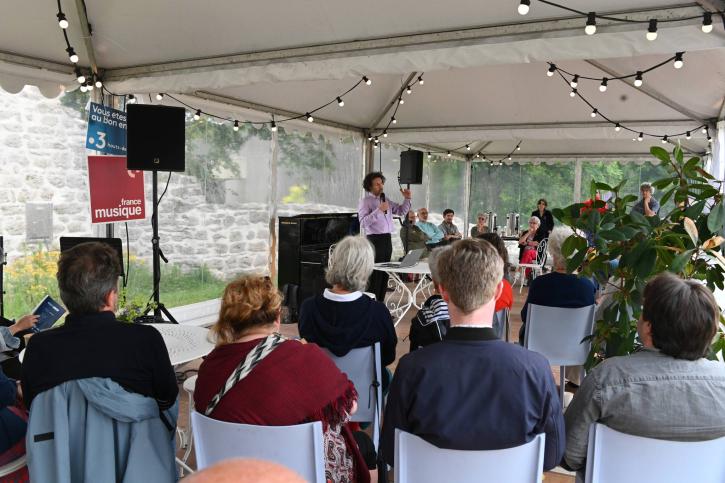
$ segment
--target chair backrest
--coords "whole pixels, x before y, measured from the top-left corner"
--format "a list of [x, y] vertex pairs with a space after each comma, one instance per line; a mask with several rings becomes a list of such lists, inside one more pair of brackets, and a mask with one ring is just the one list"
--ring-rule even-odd
[[548, 241], [548, 237], [539, 242], [539, 244], [537, 247], [537, 254], [536, 263], [539, 265], [544, 266], [546, 262], [548, 254], [547, 249]]
[[698, 482], [725, 482], [725, 437], [708, 441], [692, 442], [669, 441], [629, 435], [617, 431], [595, 422], [590, 428], [586, 473], [586, 483], [640, 483], [646, 481], [663, 483]]
[[504, 340], [508, 341], [508, 329], [509, 309], [505, 308], [494, 313], [493, 318], [493, 322], [492, 327], [497, 337]]
[[375, 422], [376, 410], [378, 416], [382, 408], [381, 365], [380, 342], [368, 347], [353, 349], [342, 357], [338, 357], [327, 350], [323, 349], [332, 359], [337, 367], [353, 382], [358, 393], [358, 407], [356, 413], [351, 417], [351, 421], [364, 422]]
[[197, 468], [202, 469], [223, 460], [238, 457], [263, 459], [278, 463], [296, 472], [308, 481], [315, 482], [324, 481], [324, 454], [322, 425], [320, 421], [290, 426], [260, 426], [225, 422], [213, 419], [193, 411], [191, 416], [196, 456]]
[[582, 342], [585, 337], [591, 335], [593, 328], [595, 305], [578, 308], [570, 308], [550, 307], [533, 304], [528, 304], [524, 346], [533, 351], [538, 352], [545, 356], [551, 365], [568, 366], [583, 365], [587, 358], [591, 345], [589, 341]]
[[404, 483], [452, 482], [461, 483], [499, 482], [516, 483], [539, 483], [542, 479], [545, 439], [545, 434], [538, 434], [532, 441], [517, 447], [499, 450], [472, 451], [441, 449], [412, 434], [396, 429], [395, 434], [395, 483]]

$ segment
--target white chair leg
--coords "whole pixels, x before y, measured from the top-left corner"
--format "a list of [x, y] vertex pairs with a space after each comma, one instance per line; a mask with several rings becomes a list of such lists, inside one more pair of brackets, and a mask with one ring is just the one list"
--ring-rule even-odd
[[560, 366], [560, 401], [562, 406], [562, 410], [564, 410], [564, 404], [565, 382], [565, 366]]

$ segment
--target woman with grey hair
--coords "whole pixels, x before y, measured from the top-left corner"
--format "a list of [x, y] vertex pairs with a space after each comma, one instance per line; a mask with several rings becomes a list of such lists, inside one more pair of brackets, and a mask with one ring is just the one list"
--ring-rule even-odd
[[[373, 300], [362, 292], [373, 270], [374, 260], [373, 247], [367, 239], [361, 236], [347, 236], [336, 245], [329, 259], [326, 280], [331, 287], [325, 290], [323, 294], [310, 297], [302, 303], [299, 316], [299, 333], [302, 338], [327, 349], [339, 358], [345, 355], [352, 349], [369, 346], [380, 341], [382, 365], [386, 366], [394, 362], [397, 337], [390, 313], [383, 303]], [[383, 382], [387, 386], [385, 376]]]
[[559, 226], [554, 228], [548, 239], [547, 249], [553, 260], [553, 272], [536, 277], [532, 282], [529, 289], [527, 299], [521, 311], [521, 319], [523, 324], [519, 333], [519, 342], [523, 345], [528, 304], [530, 303], [544, 306], [570, 308], [577, 308], [591, 305], [595, 303], [595, 295], [596, 289], [593, 283], [588, 279], [579, 277], [575, 274], [568, 274], [566, 268], [566, 259], [561, 252], [561, 248], [565, 240], [574, 233], [569, 227]]

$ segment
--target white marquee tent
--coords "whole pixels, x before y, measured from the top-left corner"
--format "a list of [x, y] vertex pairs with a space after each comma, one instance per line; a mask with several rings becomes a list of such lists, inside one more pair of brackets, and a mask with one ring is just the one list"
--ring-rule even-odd
[[[422, 3], [409, 0], [354, 2], [315, 0], [288, 3], [174, 0], [108, 2], [99, 0], [66, 0], [60, 3], [70, 23], [67, 33], [80, 58], [79, 66], [97, 70], [110, 90], [117, 93], [173, 93], [194, 107], [236, 119], [269, 121], [271, 114], [294, 117], [332, 100], [366, 74], [374, 81], [347, 94], [342, 110], [334, 103], [315, 114], [315, 124], [364, 134], [378, 134], [387, 125], [399, 96], [405, 98], [385, 141], [466, 156], [465, 143], [492, 158], [504, 156], [521, 140], [521, 149], [513, 154], [514, 161], [570, 161], [588, 158], [626, 160], [650, 159], [649, 147], [661, 141], [652, 137], [633, 143], [633, 132], [617, 131], [601, 117], [590, 118], [591, 108], [578, 98], [569, 98], [570, 87], [560, 76], [546, 77], [547, 61], [580, 76], [613, 77], [648, 68], [684, 51], [684, 68], [674, 69], [670, 63], [645, 75], [643, 87], [636, 88], [628, 81], [611, 81], [607, 92], [599, 92], [597, 81], [581, 81], [577, 89], [601, 114], [634, 130], [663, 135], [694, 130], [692, 139], [677, 138], [686, 150], [702, 154], [715, 151], [713, 171], [722, 172], [725, 104], [725, 28], [719, 16], [714, 14], [712, 33], [701, 32], [703, 11], [725, 11], [723, 0], [702, 0], [684, 5], [665, 0], [591, 0], [584, 6], [573, 0], [561, 0], [566, 6], [637, 20], [660, 19], [657, 40], [646, 40], [647, 23], [624, 23], [599, 19], [596, 35], [586, 35], [581, 17], [534, 0], [527, 16], [517, 14], [518, 0], [432, 2]], [[0, 84], [7, 91], [18, 91], [26, 84], [37, 85], [48, 97], [77, 86], [56, 15], [56, 1], [5, 0], [0, 32]], [[698, 126], [708, 124], [715, 146], [709, 146]], [[415, 85], [409, 96], [403, 88], [424, 74], [425, 86]]]

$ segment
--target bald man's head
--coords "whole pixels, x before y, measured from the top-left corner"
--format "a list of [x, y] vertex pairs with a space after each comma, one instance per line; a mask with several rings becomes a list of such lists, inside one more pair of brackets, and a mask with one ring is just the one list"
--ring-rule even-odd
[[305, 483], [305, 480], [294, 472], [278, 464], [266, 461], [240, 458], [226, 460], [211, 466], [192, 475], [182, 480], [183, 483]]

